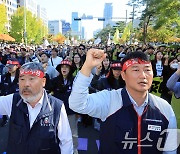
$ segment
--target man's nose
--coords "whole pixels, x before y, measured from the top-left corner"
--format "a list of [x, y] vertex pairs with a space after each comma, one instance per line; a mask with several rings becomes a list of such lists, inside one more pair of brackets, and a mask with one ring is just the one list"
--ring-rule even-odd
[[30, 84], [30, 80], [25, 80], [24, 85], [25, 86], [29, 86]]
[[146, 78], [146, 74], [144, 70], [141, 70], [140, 73], [140, 77], [142, 78]]

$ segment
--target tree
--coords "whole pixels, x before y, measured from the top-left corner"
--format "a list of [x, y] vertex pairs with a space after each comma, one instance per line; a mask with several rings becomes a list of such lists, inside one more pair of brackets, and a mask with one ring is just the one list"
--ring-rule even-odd
[[[42, 42], [43, 37], [47, 35], [47, 30], [46, 26], [44, 26], [43, 22], [39, 19], [34, 16], [30, 11], [26, 10], [26, 25], [27, 39], [27, 43], [29, 44], [33, 43], [37, 44], [41, 44]], [[10, 34], [15, 38], [18, 43], [22, 42], [22, 41], [24, 38], [24, 7], [19, 7], [12, 17], [11, 18], [11, 25]]]
[[95, 35], [95, 38], [99, 38], [97, 37], [101, 38], [101, 42], [104, 43], [106, 43], [108, 39], [109, 33], [113, 35], [115, 35], [111, 33], [112, 31], [112, 27], [108, 24], [107, 26], [100, 31]]
[[142, 30], [143, 28], [143, 42], [146, 43], [147, 36], [148, 30], [148, 26], [152, 26], [154, 30], [157, 30], [163, 27], [169, 28], [170, 30], [175, 29], [172, 31], [179, 31], [176, 29], [179, 29], [180, 25], [180, 18], [179, 14], [180, 2], [179, 0], [160, 0], [162, 1], [156, 0], [130, 0], [129, 4], [132, 5], [133, 5], [137, 8], [142, 6], [143, 4], [145, 7], [145, 8], [142, 13], [141, 20], [142, 20], [141, 25]]
[[5, 33], [7, 31], [5, 27], [5, 23], [6, 24], [8, 20], [7, 19], [6, 8], [4, 4], [0, 4], [0, 13], [1, 11], [0, 16], [0, 33]]
[[55, 36], [54, 35], [53, 41], [54, 41], [60, 44], [63, 44], [66, 39], [66, 37], [60, 33], [58, 34]]
[[53, 37], [55, 37], [51, 34], [48, 34], [47, 37], [48, 42], [51, 42], [49, 43], [53, 42]]
[[155, 30], [151, 27], [148, 28], [148, 32], [147, 39], [149, 42], [160, 42], [167, 43], [171, 41], [172, 41], [173, 35], [174, 37], [174, 33], [175, 32], [171, 31], [171, 29], [168, 29], [164, 26], [163, 26], [157, 30]]
[[117, 22], [116, 23], [114, 27], [113, 25], [113, 28], [111, 32], [113, 35], [116, 31], [117, 28], [119, 31], [119, 33], [123, 33], [125, 26], [126, 28], [126, 23], [123, 21], [119, 21]]
[[10, 22], [11, 24], [10, 35], [15, 38], [18, 43], [22, 42], [24, 29], [24, 10], [21, 9], [23, 8], [18, 8], [16, 12], [15, 11], [14, 15], [11, 16], [11, 20]]

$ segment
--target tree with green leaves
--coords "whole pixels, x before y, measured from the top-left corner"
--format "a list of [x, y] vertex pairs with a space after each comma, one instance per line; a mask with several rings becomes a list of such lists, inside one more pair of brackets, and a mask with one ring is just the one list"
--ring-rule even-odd
[[[97, 37], [101, 38], [101, 42], [103, 43], [107, 42], [109, 34], [110, 32], [111, 34], [112, 28], [110, 24], [108, 24], [108, 26], [107, 24], [105, 28], [104, 28], [95, 35], [95, 38], [99, 38]], [[114, 34], [113, 33], [113, 35], [114, 35]]]
[[123, 33], [124, 29], [126, 25], [124, 21], [119, 21], [114, 25], [116, 26], [111, 27], [111, 25], [109, 24], [105, 26], [107, 27], [104, 28], [95, 35], [95, 38], [99, 38], [97, 37], [101, 38], [102, 43], [106, 43], [108, 39], [109, 34], [109, 32], [111, 36], [115, 36], [114, 35], [118, 29], [119, 33]]
[[[30, 11], [26, 10], [26, 25], [27, 39], [27, 43], [29, 44], [33, 43], [34, 44], [41, 44], [42, 42], [43, 36], [44, 38], [47, 34], [47, 30], [46, 26], [44, 26], [43, 22], [39, 19], [34, 16]], [[12, 17], [11, 18], [11, 25], [10, 34], [15, 38], [18, 43], [21, 43], [24, 38], [24, 29], [25, 25], [24, 20], [24, 7], [19, 7]]]
[[[134, 5], [137, 10], [138, 7], [142, 8], [142, 6], [145, 6], [145, 8], [142, 13], [141, 18], [142, 22], [141, 23], [141, 27], [143, 30], [143, 42], [146, 43], [148, 34], [148, 27], [151, 26], [152, 26], [155, 31], [163, 27], [169, 31], [169, 30], [173, 32], [177, 32], [179, 31], [180, 23], [179, 8], [180, 10], [180, 1], [178, 0], [160, 0], [162, 1], [156, 0], [130, 0], [129, 3], [129, 4], [133, 6]], [[178, 35], [176, 34], [174, 33], [174, 35]]]
[[120, 21], [116, 22], [116, 23], [112, 28], [111, 34], [113, 35], [116, 31], [117, 28], [119, 32], [119, 33], [123, 33], [125, 26], [126, 28], [126, 23], [123, 21]]
[[0, 13], [1, 11], [0, 16], [0, 33], [4, 33], [7, 32], [6, 27], [5, 29], [5, 24], [6, 24], [8, 20], [7, 19], [6, 8], [4, 4], [0, 4]]

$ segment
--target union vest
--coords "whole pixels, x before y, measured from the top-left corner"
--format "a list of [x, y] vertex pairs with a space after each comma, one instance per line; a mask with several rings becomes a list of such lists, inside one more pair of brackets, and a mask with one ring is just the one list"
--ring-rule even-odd
[[[143, 114], [140, 116], [137, 114], [132, 103], [131, 102], [126, 90], [124, 88], [121, 93], [122, 97], [123, 105], [119, 110], [112, 115], [107, 118], [105, 122], [103, 122], [101, 126], [100, 137], [100, 148], [99, 153], [102, 154], [162, 154], [162, 151], [157, 150], [157, 142], [162, 139], [160, 147], [163, 147], [165, 142], [166, 137], [166, 133], [162, 133], [162, 135], [160, 135], [162, 131], [168, 128], [169, 123], [165, 116], [164, 116], [154, 104], [149, 94], [149, 98], [148, 103], [144, 110]], [[156, 127], [152, 128], [149, 127]]]
[[[32, 128], [30, 128], [29, 118], [27, 105], [23, 101], [19, 94], [15, 93], [13, 97], [12, 110], [10, 118], [9, 134], [8, 145], [7, 154], [60, 154], [60, 152], [57, 126], [58, 126], [60, 115], [61, 110], [62, 102], [54, 97], [49, 95], [48, 96], [46, 92], [44, 92], [44, 97], [42, 107], [34, 123], [33, 124]], [[52, 110], [51, 110], [49, 106], [51, 106]]]
[[1, 94], [0, 95], [6, 95], [19, 92], [19, 90], [18, 79], [15, 78], [11, 83], [11, 77], [9, 73], [6, 74], [1, 76]]

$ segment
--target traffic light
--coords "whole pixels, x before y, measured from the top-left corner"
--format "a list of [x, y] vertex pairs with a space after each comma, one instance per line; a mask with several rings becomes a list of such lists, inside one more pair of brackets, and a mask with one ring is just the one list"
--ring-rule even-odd
[[80, 18], [74, 18], [75, 21], [80, 21], [82, 19]]
[[98, 21], [105, 21], [105, 18], [98, 18]]

